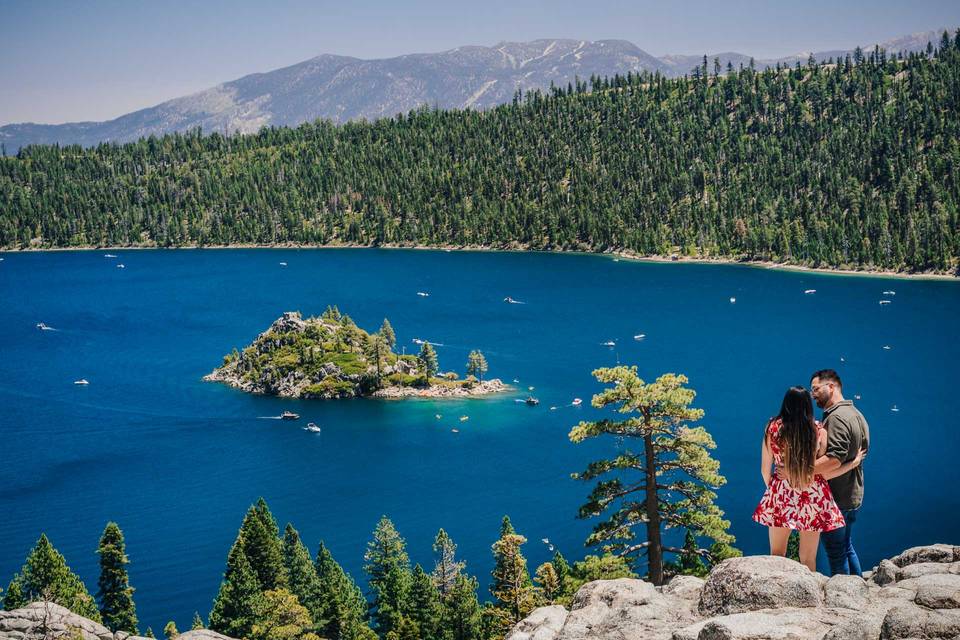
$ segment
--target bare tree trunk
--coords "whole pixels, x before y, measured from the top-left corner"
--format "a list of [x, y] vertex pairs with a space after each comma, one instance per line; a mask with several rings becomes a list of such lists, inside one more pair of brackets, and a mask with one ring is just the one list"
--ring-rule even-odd
[[648, 433], [644, 437], [645, 457], [646, 491], [647, 537], [649, 544], [647, 551], [649, 562], [649, 580], [655, 585], [661, 585], [663, 581], [663, 552], [660, 527], [660, 515], [658, 509], [656, 466], [652, 434]]

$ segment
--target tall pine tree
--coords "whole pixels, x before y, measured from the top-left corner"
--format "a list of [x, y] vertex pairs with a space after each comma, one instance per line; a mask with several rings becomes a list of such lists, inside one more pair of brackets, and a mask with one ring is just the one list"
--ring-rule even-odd
[[435, 585], [442, 598], [446, 597], [452, 589], [458, 577], [465, 567], [465, 563], [456, 559], [456, 545], [442, 527], [438, 532], [432, 547], [435, 561], [432, 577]]
[[106, 526], [100, 539], [97, 551], [100, 557], [100, 573], [97, 597], [100, 602], [100, 611], [104, 625], [114, 631], [124, 631], [134, 635], [138, 634], [137, 626], [138, 622], [133, 597], [134, 589], [130, 586], [126, 566], [129, 562], [125, 549], [125, 542], [122, 532], [116, 523], [110, 522]]
[[526, 560], [521, 552], [521, 546], [526, 543], [526, 538], [516, 533], [508, 517], [504, 517], [501, 528], [501, 536], [492, 546], [495, 564], [492, 574], [490, 590], [495, 599], [493, 613], [502, 633], [506, 633], [510, 628], [525, 617], [535, 606], [535, 593], [527, 567]]
[[278, 526], [264, 499], [260, 497], [254, 506], [250, 507], [241, 526], [241, 536], [243, 552], [257, 577], [258, 583], [262, 591], [274, 589], [287, 586], [287, 577], [284, 565]]
[[360, 589], [353, 580], [334, 559], [332, 555], [321, 541], [316, 557], [315, 566], [318, 579], [318, 617], [313, 618], [321, 637], [339, 640], [358, 640], [375, 636], [366, 624], [367, 603]]
[[15, 594], [19, 593], [19, 599], [22, 604], [38, 601], [52, 601], [74, 612], [97, 622], [101, 622], [100, 614], [93, 599], [78, 576], [71, 571], [64, 558], [53, 546], [45, 535], [42, 533], [35, 546], [28, 555], [19, 575], [14, 579], [8, 589]]
[[302, 542], [298, 533], [289, 522], [285, 528], [283, 543], [283, 553], [289, 589], [297, 598], [301, 605], [306, 607], [315, 623], [319, 621], [323, 613], [320, 604], [320, 583], [315, 567], [308, 551]]
[[377, 525], [364, 557], [366, 562], [364, 569], [367, 574], [372, 597], [370, 607], [372, 620], [377, 630], [383, 637], [397, 626], [406, 606], [412, 579], [405, 542], [387, 517], [383, 516]]
[[249, 638], [253, 627], [257, 621], [254, 614], [262, 598], [262, 593], [256, 576], [243, 550], [242, 533], [234, 543], [228, 555], [227, 566], [223, 581], [209, 617], [209, 627], [213, 630], [234, 638]]

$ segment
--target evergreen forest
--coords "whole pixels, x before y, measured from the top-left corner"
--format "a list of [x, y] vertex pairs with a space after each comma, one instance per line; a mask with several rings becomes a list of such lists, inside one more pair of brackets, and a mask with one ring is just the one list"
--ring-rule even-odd
[[512, 103], [485, 111], [422, 109], [369, 123], [312, 122], [293, 128], [266, 128], [251, 136], [195, 132], [94, 147], [30, 146], [0, 160], [0, 248], [115, 246], [314, 245], [494, 247], [518, 249], [620, 251], [649, 256], [687, 256], [776, 261], [808, 266], [925, 271], [954, 271], [960, 254], [960, 31], [916, 54], [889, 56], [880, 48], [832, 61], [758, 71], [751, 65], [736, 69], [707, 61], [679, 80], [646, 73], [591, 79], [544, 92], [517, 93]]

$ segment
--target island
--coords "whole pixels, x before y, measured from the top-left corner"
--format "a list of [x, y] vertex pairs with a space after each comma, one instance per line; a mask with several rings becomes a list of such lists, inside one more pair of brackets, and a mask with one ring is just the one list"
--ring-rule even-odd
[[436, 351], [429, 341], [415, 340], [420, 349], [418, 355], [395, 353], [396, 339], [390, 322], [385, 319], [379, 331], [371, 334], [357, 326], [349, 316], [340, 312], [336, 306], [328, 307], [321, 316], [304, 319], [298, 311], [286, 312], [248, 346], [224, 356], [222, 364], [202, 379], [221, 382], [246, 392], [292, 398], [319, 398], [326, 399], [360, 397], [401, 398], [410, 397], [443, 398], [485, 395], [510, 390], [500, 379], [482, 380], [488, 366], [481, 351], [472, 351], [468, 357], [466, 376], [462, 380], [456, 372], [440, 373]]

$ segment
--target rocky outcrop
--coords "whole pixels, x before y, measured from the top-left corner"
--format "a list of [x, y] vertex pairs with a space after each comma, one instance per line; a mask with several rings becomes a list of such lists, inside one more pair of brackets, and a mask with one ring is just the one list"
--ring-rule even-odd
[[506, 391], [511, 388], [499, 379], [493, 379], [468, 385], [460, 385], [452, 386], [440, 384], [435, 384], [428, 387], [396, 386], [385, 387], [372, 393], [372, 397], [387, 398], [395, 398], [395, 399], [412, 397], [435, 398], [466, 397], [491, 394]]
[[[22, 608], [10, 611], [0, 611], [0, 640], [51, 640], [62, 637], [66, 640], [148, 640], [140, 636], [136, 636], [123, 632], [112, 632], [103, 625], [76, 614], [53, 602], [34, 602]], [[178, 638], [182, 640], [232, 640], [231, 638], [207, 629], [197, 629], [180, 634]]]
[[706, 580], [681, 575], [659, 588], [641, 580], [623, 579], [586, 583], [576, 594], [569, 611], [556, 605], [535, 610], [507, 635], [507, 640], [892, 640], [960, 639], [960, 547], [943, 544], [911, 548], [875, 567], [867, 580], [854, 576], [825, 577], [783, 557], [758, 556], [729, 559], [717, 565]]

